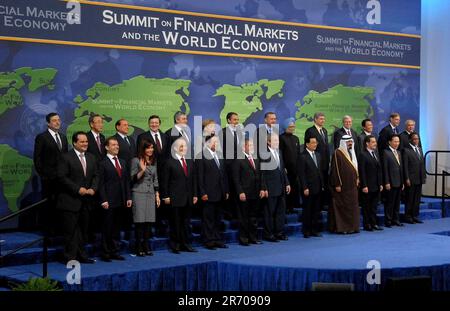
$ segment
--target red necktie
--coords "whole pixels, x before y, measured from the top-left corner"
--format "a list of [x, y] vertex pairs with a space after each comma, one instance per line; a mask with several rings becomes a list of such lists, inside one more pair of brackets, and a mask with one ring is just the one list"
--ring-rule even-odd
[[251, 156], [249, 156], [248, 159], [250, 163], [250, 164], [255, 171], [255, 165], [253, 160]]
[[122, 175], [122, 170], [119, 164], [119, 162], [117, 158], [117, 157], [112, 158], [114, 159], [115, 163], [115, 168], [120, 178]]
[[188, 171], [186, 162], [183, 156], [181, 159], [184, 172], [184, 173], [187, 178], [188, 174]]

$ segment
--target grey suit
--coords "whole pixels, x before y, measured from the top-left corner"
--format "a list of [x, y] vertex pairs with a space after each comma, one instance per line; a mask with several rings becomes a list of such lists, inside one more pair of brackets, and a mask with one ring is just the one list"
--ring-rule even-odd
[[131, 177], [133, 182], [131, 192], [132, 190], [133, 210], [133, 219], [135, 223], [150, 222], [155, 222], [155, 196], [159, 186], [157, 172], [157, 166], [155, 165], [148, 166], [143, 176], [139, 179], [135, 178], [140, 169], [139, 158], [133, 158], [131, 162]]

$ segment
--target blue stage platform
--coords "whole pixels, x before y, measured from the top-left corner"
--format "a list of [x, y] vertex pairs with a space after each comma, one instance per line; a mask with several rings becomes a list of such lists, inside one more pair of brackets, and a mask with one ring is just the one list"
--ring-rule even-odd
[[[402, 227], [396, 227], [379, 232], [363, 232], [359, 234], [347, 235], [326, 234], [321, 238], [304, 239], [296, 229], [287, 241], [276, 243], [265, 242], [261, 245], [254, 245], [247, 247], [232, 243], [228, 249], [210, 250], [198, 247], [199, 253], [173, 254], [164, 249], [158, 250], [153, 257], [134, 257], [125, 253], [126, 261], [107, 263], [99, 261], [92, 265], [81, 265], [82, 285], [68, 285], [65, 280], [68, 269], [61, 263], [55, 262], [49, 263], [49, 276], [61, 282], [65, 290], [125, 290], [129, 291], [168, 290], [193, 291], [204, 290], [249, 290], [253, 291], [266, 290], [274, 291], [283, 290], [310, 290], [313, 282], [337, 282], [354, 283], [357, 291], [374, 291], [382, 289], [388, 277], [399, 277], [425, 275], [432, 277], [433, 290], [450, 290], [450, 218], [424, 220], [424, 224], [406, 225]], [[40, 276], [42, 265], [35, 263], [27, 265], [13, 265], [0, 269], [0, 279], [14, 281], [25, 281], [34, 276]], [[378, 260], [381, 265], [381, 286], [367, 284], [366, 276], [369, 271], [366, 267], [368, 260]]]

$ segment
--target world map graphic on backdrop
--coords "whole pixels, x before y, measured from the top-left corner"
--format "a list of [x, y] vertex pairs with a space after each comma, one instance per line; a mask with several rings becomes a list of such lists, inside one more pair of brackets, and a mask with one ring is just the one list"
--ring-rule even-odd
[[[419, 70], [353, 65], [297, 62], [150, 52], [24, 43], [0, 42], [0, 120], [2, 127], [0, 134], [0, 217], [39, 199], [39, 184], [32, 161], [35, 136], [46, 128], [44, 115], [55, 110], [61, 115], [63, 129], [68, 135], [78, 130], [88, 130], [88, 114], [97, 113], [105, 118], [105, 135], [114, 134], [114, 122], [123, 117], [129, 121], [131, 134], [135, 136], [148, 129], [147, 120], [150, 114], [159, 114], [162, 120], [162, 129], [169, 129], [173, 123], [173, 114], [179, 110], [186, 111], [192, 124], [194, 115], [213, 119], [224, 126], [226, 112], [238, 111], [242, 124], [262, 124], [265, 111], [276, 111], [280, 123], [289, 116], [296, 119], [296, 133], [302, 141], [305, 129], [310, 126], [314, 112], [323, 111], [327, 118], [326, 126], [330, 133], [341, 124], [342, 115], [349, 114], [354, 118], [354, 127], [360, 132], [360, 121], [368, 116], [374, 120], [376, 131], [380, 130], [392, 110], [398, 111], [403, 118], [419, 119]], [[233, 1], [220, 3], [224, 10], [220, 14], [338, 25], [348, 27], [364, 27], [357, 14], [361, 1], [347, 1], [349, 8], [341, 1], [282, 1]], [[188, 9], [179, 1], [148, 1], [149, 6], [177, 9]], [[388, 29], [394, 31], [420, 32], [420, 24], [406, 25], [404, 20], [402, 28]], [[202, 1], [203, 12], [212, 13], [214, 9]], [[125, 1], [132, 4], [143, 5], [141, 1]]]

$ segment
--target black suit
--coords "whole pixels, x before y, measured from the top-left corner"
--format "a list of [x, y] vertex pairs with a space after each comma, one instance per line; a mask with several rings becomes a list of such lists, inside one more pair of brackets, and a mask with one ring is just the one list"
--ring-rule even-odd
[[[405, 181], [405, 196], [406, 196], [405, 213], [406, 219], [410, 221], [418, 219], [419, 213], [420, 201], [422, 189], [422, 184], [424, 184], [426, 180], [425, 162], [424, 159], [422, 149], [418, 146], [419, 154], [408, 144], [404, 147], [403, 152], [404, 175]], [[408, 179], [410, 183], [410, 187], [406, 185]]]
[[[161, 150], [158, 150], [156, 142], [151, 132], [149, 131], [140, 134], [137, 139], [137, 154], [141, 145], [142, 141], [146, 140], [154, 144], [155, 148], [154, 153], [156, 158], [157, 164], [157, 171], [159, 183], [163, 185], [164, 173], [164, 164], [167, 159], [171, 156], [171, 144], [168, 136], [160, 130], [158, 132], [158, 138], [160, 141], [161, 146]], [[160, 206], [162, 207], [156, 209], [156, 224], [157, 234], [164, 236], [166, 232], [167, 226], [167, 218], [168, 220], [167, 210], [164, 206]]]
[[[267, 146], [267, 138], [269, 134], [269, 132], [266, 127], [266, 125], [262, 125], [257, 129], [255, 134], [254, 137], [254, 146], [257, 156], [257, 158], [261, 160], [262, 161], [269, 161], [271, 156], [269, 150]], [[278, 130], [274, 127], [272, 127], [271, 132], [273, 134], [277, 134], [278, 136]]]
[[361, 153], [359, 158], [358, 165], [360, 184], [360, 189], [368, 187], [368, 194], [361, 191], [360, 195], [363, 215], [364, 228], [369, 229], [377, 225], [377, 208], [380, 196], [380, 187], [383, 183], [383, 171], [378, 153], [374, 150], [375, 158], [372, 155], [366, 148]]
[[276, 161], [270, 152], [271, 156], [270, 160], [261, 163], [263, 177], [267, 188], [268, 194], [267, 204], [265, 205], [263, 210], [264, 220], [264, 238], [267, 239], [279, 238], [285, 236], [284, 231], [286, 207], [285, 197], [286, 191], [286, 187], [289, 183], [281, 154], [279, 152], [279, 166], [277, 166]]
[[[187, 158], [191, 158], [192, 159], [193, 157], [191, 153], [192, 152], [193, 140], [189, 130], [183, 130], [184, 134], [184, 135], [181, 134], [176, 127], [173, 127], [166, 131], [165, 134], [167, 136], [169, 143], [168, 157], [171, 156], [171, 147], [172, 145], [178, 138], [183, 137], [186, 139], [188, 150], [186, 156]], [[185, 138], [188, 137], [188, 140]]]
[[[202, 216], [202, 234], [205, 245], [214, 247], [215, 244], [223, 244], [223, 240], [220, 231], [222, 211], [223, 204], [226, 198], [226, 194], [229, 194], [229, 188], [225, 162], [223, 159], [219, 159], [220, 169], [217, 165], [215, 160], [211, 158], [211, 154], [208, 149], [203, 149], [203, 155], [197, 160], [195, 162], [197, 172], [198, 188], [198, 195], [200, 200], [203, 195], [209, 196], [207, 201], [202, 201], [203, 205]], [[218, 159], [222, 156], [218, 155]]]
[[[303, 227], [302, 226], [303, 233], [308, 235], [320, 231], [319, 225], [319, 219], [322, 208], [322, 201], [321, 197], [324, 186], [323, 171], [321, 165], [320, 153], [315, 152], [317, 164], [317, 167], [306, 148], [301, 154], [299, 158], [298, 170], [298, 174], [300, 182], [300, 187], [303, 200], [303, 211], [302, 215]], [[306, 189], [310, 190], [308, 196], [303, 193]]]
[[[321, 161], [322, 175], [324, 179], [324, 185], [328, 185], [328, 180], [330, 160], [330, 148], [328, 138], [328, 133], [326, 129], [322, 127], [323, 137], [315, 125], [312, 126], [305, 131], [305, 143], [308, 138], [315, 137], [318, 143], [316, 150], [316, 152], [320, 154]], [[324, 193], [323, 201], [326, 205], [330, 198], [328, 187], [324, 187]]]
[[279, 146], [283, 159], [287, 172], [288, 179], [291, 186], [291, 191], [289, 195], [287, 195], [287, 207], [288, 211], [292, 212], [294, 208], [299, 208], [299, 190], [298, 167], [298, 161], [300, 154], [300, 145], [299, 138], [293, 134], [283, 133], [280, 137], [280, 146]]
[[58, 163], [61, 161], [62, 155], [68, 151], [68, 144], [66, 136], [62, 133], [58, 133], [61, 144], [61, 151], [59, 148], [55, 140], [49, 130], [47, 130], [36, 136], [35, 141], [33, 157], [35, 169], [39, 175], [41, 180], [41, 189], [42, 198], [46, 198], [49, 200], [40, 214], [39, 222], [47, 230], [53, 231], [56, 223], [55, 214], [56, 197], [59, 191], [59, 184], [57, 178], [57, 171]]
[[[379, 151], [380, 149], [380, 156], [382, 160], [383, 158], [385, 149], [388, 148], [388, 143], [389, 139], [394, 133], [394, 132], [390, 124], [389, 124], [386, 126], [380, 131], [377, 144], [378, 148]], [[400, 134], [398, 127], [396, 128], [397, 134]]]
[[[234, 161], [239, 158], [243, 158], [242, 151], [242, 145], [244, 142], [244, 134], [240, 128], [237, 128], [235, 132], [237, 134], [233, 134], [229, 126], [223, 128], [221, 132], [222, 137], [221, 142], [222, 149], [228, 176], [229, 178], [229, 190], [230, 196], [225, 205], [224, 213], [226, 219], [234, 219], [237, 213], [237, 208], [238, 202], [236, 199], [236, 192], [231, 178], [232, 174], [232, 169]], [[228, 146], [226, 145], [228, 140]]]
[[105, 143], [105, 137], [103, 134], [99, 133], [100, 137], [101, 150], [99, 150], [97, 142], [92, 131], [88, 131], [87, 133], [88, 141], [88, 147], [87, 151], [95, 156], [95, 157], [98, 162], [104, 158], [106, 154]]
[[[241, 243], [256, 242], [257, 238], [257, 217], [260, 204], [260, 191], [267, 189], [260, 169], [260, 161], [257, 159], [253, 159], [254, 167], [251, 164], [249, 159], [245, 156], [245, 159], [239, 159], [233, 162], [232, 175], [233, 184], [236, 190], [237, 200], [239, 202], [238, 209], [239, 231], [239, 240]], [[242, 193], [244, 193], [246, 197], [246, 201], [241, 201], [238, 196]]]
[[99, 179], [98, 177], [97, 162], [94, 156], [87, 152], [85, 153], [86, 169], [86, 177], [84, 174], [83, 168], [79, 158], [74, 149], [63, 155], [59, 163], [57, 172], [58, 180], [61, 186], [61, 191], [58, 197], [57, 204], [57, 208], [62, 211], [62, 221], [65, 241], [64, 256], [66, 260], [78, 259], [87, 257], [83, 247], [87, 237], [87, 228], [89, 221], [89, 214], [93, 204], [93, 197], [89, 195], [81, 196], [79, 193], [80, 188], [92, 189], [97, 193]]
[[114, 136], [117, 140], [119, 144], [119, 152], [118, 157], [121, 159], [125, 160], [127, 167], [130, 167], [131, 161], [132, 158], [136, 157], [136, 144], [134, 140], [131, 136], [127, 136], [129, 143], [119, 134], [117, 132]]
[[[333, 142], [334, 148], [335, 150], [339, 148], [341, 139], [344, 135], [348, 135], [346, 131], [346, 129], [342, 128], [336, 130], [333, 134]], [[357, 156], [358, 157], [361, 150], [360, 143], [360, 141], [357, 133], [351, 128], [350, 131], [352, 137], [354, 142], [354, 146], [353, 147]]]
[[[400, 139], [400, 143], [399, 150], [403, 151], [404, 148], [408, 148], [409, 146], [409, 138], [410, 132], [409, 134], [406, 130], [399, 134]], [[422, 147], [421, 142], [419, 139], [419, 147]], [[418, 132], [417, 134], [419, 135]], [[420, 135], [419, 138], [420, 140]]]
[[171, 157], [166, 162], [164, 166], [164, 173], [163, 186], [161, 190], [162, 194], [162, 198], [170, 198], [171, 201], [170, 206], [171, 211], [170, 228], [170, 243], [172, 249], [177, 250], [188, 245], [191, 210], [193, 205], [193, 198], [197, 196], [197, 180], [195, 174], [194, 162], [190, 159], [186, 159], [187, 171], [187, 177], [185, 174], [181, 162], [177, 159]]
[[386, 191], [385, 214], [385, 224], [389, 225], [393, 222], [399, 222], [399, 213], [401, 192], [403, 185], [403, 163], [401, 155], [399, 151], [397, 150], [399, 162], [397, 162], [396, 158], [390, 148], [384, 149], [384, 155], [382, 160], [383, 166], [383, 173], [384, 185], [390, 184], [391, 189]]
[[119, 236], [119, 228], [123, 214], [121, 210], [126, 208], [126, 204], [127, 200], [131, 200], [130, 181], [130, 175], [128, 170], [128, 166], [126, 161], [122, 159], [118, 159], [121, 168], [121, 172], [120, 176], [114, 165], [107, 155], [99, 164], [99, 195], [100, 203], [108, 202], [110, 208], [106, 209], [102, 208], [103, 219], [102, 232], [102, 249], [103, 255], [114, 255], [119, 251], [119, 247], [113, 239]]

